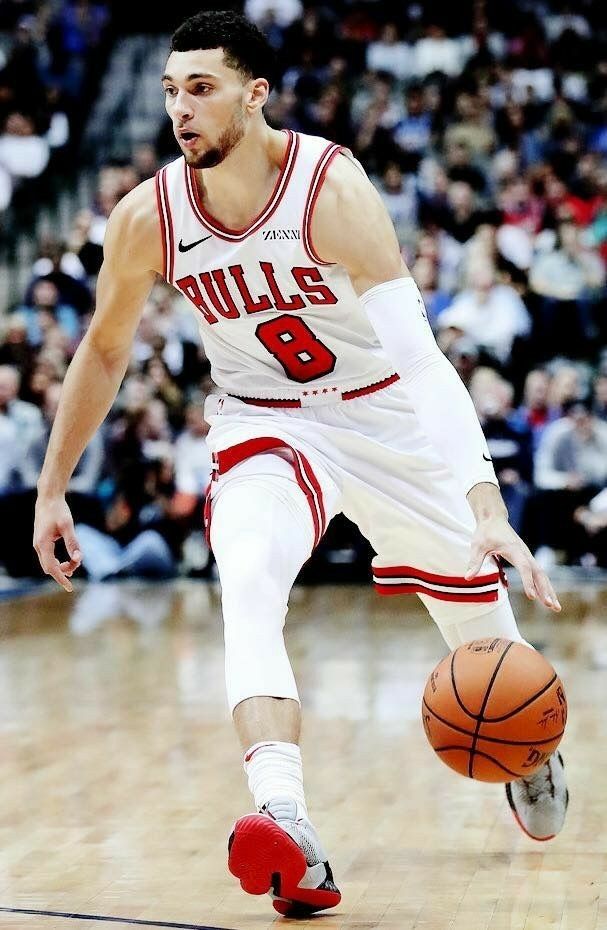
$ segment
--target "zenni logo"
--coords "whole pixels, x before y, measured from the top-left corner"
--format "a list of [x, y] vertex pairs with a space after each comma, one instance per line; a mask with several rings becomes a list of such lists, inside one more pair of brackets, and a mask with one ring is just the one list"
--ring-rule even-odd
[[263, 241], [274, 240], [299, 240], [301, 237], [301, 233], [299, 229], [272, 229], [263, 231]]

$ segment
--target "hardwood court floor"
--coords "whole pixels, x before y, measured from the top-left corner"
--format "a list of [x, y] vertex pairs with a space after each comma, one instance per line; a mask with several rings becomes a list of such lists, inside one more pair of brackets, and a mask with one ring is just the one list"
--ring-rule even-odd
[[[295, 924], [277, 918], [267, 897], [246, 897], [226, 869], [226, 839], [233, 820], [250, 809], [239, 749], [225, 710], [221, 632], [216, 591], [202, 583], [181, 580], [174, 585], [114, 584], [82, 586], [71, 597], [58, 590], [0, 605], [0, 907], [245, 930]], [[524, 634], [542, 647], [564, 677], [570, 704], [570, 724], [563, 744], [572, 797], [566, 829], [557, 840], [543, 845], [526, 839], [512, 820], [501, 787], [471, 782], [450, 772], [432, 755], [420, 725], [419, 708], [424, 680], [445, 649], [439, 635], [413, 598], [380, 599], [369, 588], [324, 588], [295, 590], [287, 635], [306, 712], [303, 743], [309, 808], [329, 853], [344, 900], [336, 912], [298, 925], [324, 930], [607, 930], [607, 652], [606, 593], [590, 587], [562, 595], [564, 613], [556, 620], [514, 595]], [[0, 911], [1, 930], [98, 930], [130, 924]]]

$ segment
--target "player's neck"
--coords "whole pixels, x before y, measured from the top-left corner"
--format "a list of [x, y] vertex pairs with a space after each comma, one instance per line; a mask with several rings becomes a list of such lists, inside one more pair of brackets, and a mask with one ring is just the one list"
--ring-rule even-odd
[[249, 129], [239, 144], [221, 164], [211, 169], [196, 172], [200, 197], [206, 211], [229, 228], [244, 228], [263, 208], [270, 197], [283, 160], [287, 141], [286, 135], [269, 127], [264, 121]]

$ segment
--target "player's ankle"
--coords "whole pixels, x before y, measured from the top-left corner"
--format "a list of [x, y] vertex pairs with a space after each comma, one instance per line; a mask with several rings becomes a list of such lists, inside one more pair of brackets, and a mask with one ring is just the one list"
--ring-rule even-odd
[[299, 815], [307, 817], [307, 810], [303, 785], [303, 773], [300, 749], [297, 744], [278, 741], [267, 740], [255, 744], [248, 749], [244, 756], [243, 766], [248, 779], [249, 788], [253, 796], [256, 808], [260, 810], [272, 799], [278, 797], [289, 797], [296, 801]]

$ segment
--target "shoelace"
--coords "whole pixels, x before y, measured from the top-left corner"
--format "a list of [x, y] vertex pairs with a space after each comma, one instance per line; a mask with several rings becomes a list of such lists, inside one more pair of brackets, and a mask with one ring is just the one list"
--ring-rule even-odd
[[554, 785], [549, 761], [533, 776], [529, 779], [520, 779], [525, 788], [529, 803], [534, 805], [543, 798], [554, 797]]

